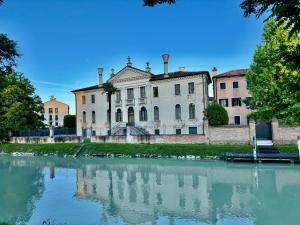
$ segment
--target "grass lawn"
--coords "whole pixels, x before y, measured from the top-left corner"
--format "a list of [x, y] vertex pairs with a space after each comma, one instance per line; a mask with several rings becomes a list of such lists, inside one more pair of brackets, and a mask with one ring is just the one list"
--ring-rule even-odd
[[[138, 154], [153, 155], [172, 156], [170, 155], [181, 156], [191, 155], [200, 156], [220, 156], [227, 152], [252, 152], [252, 145], [219, 145], [197, 144], [120, 144], [98, 143], [85, 143], [80, 155], [87, 154], [118, 154], [133, 155]], [[18, 152], [25, 152], [41, 154], [48, 154], [55, 153], [59, 155], [73, 155], [81, 144], [63, 143], [61, 144], [0, 144], [0, 152], [2, 151], [7, 153]], [[277, 145], [281, 152], [298, 152], [296, 145]]]

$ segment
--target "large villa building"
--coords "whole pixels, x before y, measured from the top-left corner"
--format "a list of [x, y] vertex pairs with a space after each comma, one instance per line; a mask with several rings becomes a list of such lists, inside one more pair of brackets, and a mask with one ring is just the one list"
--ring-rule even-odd
[[228, 113], [229, 120], [229, 124], [238, 125], [247, 125], [248, 121], [247, 116], [251, 111], [241, 100], [251, 97], [247, 89], [247, 84], [246, 77], [247, 69], [232, 70], [221, 74], [217, 74], [217, 70], [215, 67], [212, 71], [213, 75], [214, 97], [216, 102], [224, 106]]
[[[208, 71], [186, 71], [184, 67], [180, 67], [178, 71], [169, 73], [168, 68], [169, 55], [164, 53], [163, 57], [164, 69], [164, 73], [160, 74], [153, 74], [148, 62], [144, 70], [133, 67], [132, 63], [129, 57], [127, 65], [116, 74], [113, 69], [108, 81], [114, 85], [118, 90], [112, 97], [111, 106], [111, 135], [121, 135], [125, 133], [126, 127], [130, 126], [130, 131], [134, 134], [203, 134], [203, 125], [204, 111], [208, 105], [208, 85], [212, 82]], [[77, 129], [77, 135], [85, 137], [100, 135], [107, 135], [109, 131], [108, 110], [109, 106], [107, 97], [103, 92], [103, 68], [98, 68], [99, 83], [93, 86], [79, 89], [71, 91], [75, 94]]]

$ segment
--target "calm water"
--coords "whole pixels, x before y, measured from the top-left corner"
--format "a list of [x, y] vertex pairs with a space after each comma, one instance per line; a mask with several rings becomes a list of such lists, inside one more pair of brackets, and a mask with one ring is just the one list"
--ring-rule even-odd
[[83, 225], [116, 224], [206, 224], [229, 225], [242, 224], [249, 225], [253, 224], [268, 225], [300, 225], [300, 167], [296, 165], [276, 165], [268, 164], [262, 165], [227, 163], [219, 161], [195, 161], [124, 159], [79, 159], [16, 157], [6, 157], [0, 157], [0, 221], [9, 221], [13, 224], [43, 225], [43, 221], [54, 220], [54, 224]]

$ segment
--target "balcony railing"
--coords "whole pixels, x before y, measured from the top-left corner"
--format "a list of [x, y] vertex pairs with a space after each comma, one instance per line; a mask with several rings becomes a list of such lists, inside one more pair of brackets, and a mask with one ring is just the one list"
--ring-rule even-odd
[[134, 99], [126, 99], [126, 105], [134, 105]]
[[146, 98], [139, 98], [139, 104], [146, 104]]
[[122, 100], [116, 100], [115, 102], [115, 106], [118, 107], [122, 106]]

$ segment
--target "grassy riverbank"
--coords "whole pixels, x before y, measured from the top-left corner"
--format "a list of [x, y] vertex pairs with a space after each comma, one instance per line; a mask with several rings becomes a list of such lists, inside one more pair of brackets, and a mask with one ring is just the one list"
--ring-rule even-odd
[[[173, 155], [178, 156], [183, 156], [190, 155], [206, 157], [215, 156], [220, 156], [227, 152], [252, 152], [252, 146], [248, 145], [218, 145], [196, 144], [131, 144], [87, 143], [85, 143], [79, 155], [109, 154], [117, 154], [134, 155], [138, 154], [145, 155], [156, 155], [169, 156]], [[17, 152], [22, 152], [40, 154], [45, 154], [70, 155], [74, 155], [79, 148], [81, 144], [65, 143], [67, 144], [0, 144], [0, 152], [10, 153]], [[277, 147], [283, 152], [297, 152], [297, 145], [278, 145]]]

